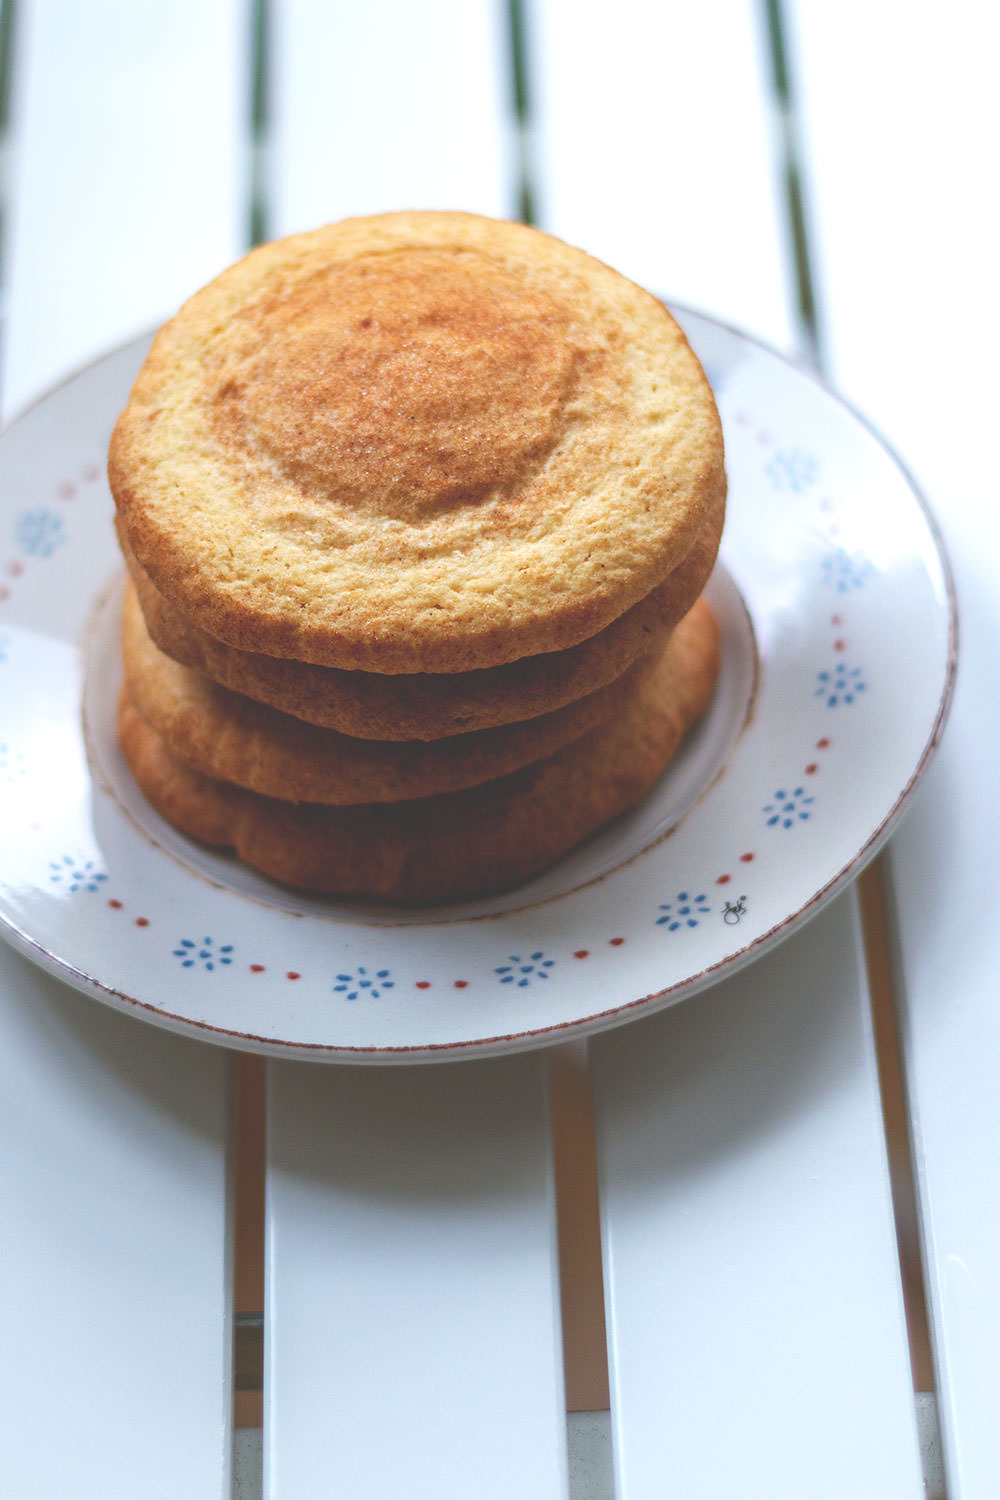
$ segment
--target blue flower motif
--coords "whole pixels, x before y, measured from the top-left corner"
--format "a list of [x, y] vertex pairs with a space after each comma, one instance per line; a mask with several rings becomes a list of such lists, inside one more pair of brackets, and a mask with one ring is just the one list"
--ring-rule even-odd
[[181, 967], [188, 969], [198, 966], [211, 973], [218, 966], [231, 965], [234, 948], [232, 944], [216, 945], [211, 937], [205, 937], [199, 942], [189, 939], [182, 939], [172, 954], [181, 960]]
[[48, 558], [66, 541], [63, 517], [47, 508], [34, 511], [26, 511], [21, 514], [16, 524], [15, 535], [22, 552], [29, 557]]
[[842, 547], [823, 557], [821, 565], [824, 582], [841, 594], [862, 588], [873, 570], [873, 566], [869, 559], [860, 553], [850, 554]]
[[8, 782], [13, 782], [16, 777], [27, 775], [27, 764], [24, 754], [11, 748], [6, 742], [0, 742], [0, 775], [4, 776]]
[[780, 789], [775, 792], [773, 802], [766, 805], [763, 810], [766, 817], [766, 824], [770, 827], [780, 826], [786, 829], [793, 827], [797, 822], [808, 820], [811, 814], [808, 809], [814, 803], [814, 798], [805, 794], [804, 788], [799, 787], [790, 792]]
[[395, 986], [388, 969], [381, 969], [371, 977], [364, 966], [359, 966], [356, 975], [343, 973], [336, 975], [337, 982], [333, 987], [334, 993], [344, 994], [348, 1001], [354, 1001], [362, 997], [377, 999]]
[[691, 895], [687, 892], [679, 892], [673, 902], [660, 904], [659, 910], [664, 914], [656, 919], [656, 925], [666, 925], [668, 931], [676, 931], [684, 927], [693, 928], [699, 925], [700, 917], [709, 914], [710, 908], [706, 894]]
[[507, 964], [497, 967], [494, 972], [498, 975], [500, 984], [510, 984], [522, 988], [528, 987], [534, 980], [547, 980], [550, 976], [549, 972], [554, 966], [555, 960], [545, 957], [544, 952], [540, 951], [531, 954], [527, 960], [518, 955], [511, 955]]
[[794, 493], [801, 493], [816, 480], [819, 465], [813, 456], [799, 449], [779, 450], [766, 466], [765, 471], [776, 490], [790, 490]]
[[50, 861], [50, 882], [65, 887], [71, 895], [80, 890], [97, 891], [101, 883], [107, 881], [107, 874], [95, 867], [94, 861], [90, 860], [82, 861], [68, 854], [55, 861]]
[[862, 676], [861, 669], [856, 667], [850, 668], [843, 664], [838, 664], [834, 669], [817, 672], [818, 685], [814, 696], [825, 698], [828, 707], [835, 707], [842, 703], [850, 706], [858, 695], [866, 691], [867, 685]]

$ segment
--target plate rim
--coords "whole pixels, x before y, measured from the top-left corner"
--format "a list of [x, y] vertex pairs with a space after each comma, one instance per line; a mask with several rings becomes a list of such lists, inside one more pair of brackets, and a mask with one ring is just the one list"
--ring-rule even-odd
[[[901, 456], [870, 419], [804, 359], [780, 349], [735, 324], [674, 299], [662, 299], [682, 323], [686, 316], [727, 334], [778, 361], [843, 410], [890, 460], [922, 515], [941, 573], [947, 621], [945, 664], [933, 722], [908, 779], [861, 847], [807, 900], [738, 949], [668, 985], [575, 1018], [493, 1035], [436, 1042], [366, 1045], [293, 1040], [262, 1035], [182, 1015], [112, 985], [52, 951], [0, 908], [0, 932], [13, 948], [55, 978], [125, 1014], [149, 1021], [177, 1034], [230, 1048], [283, 1058], [368, 1065], [450, 1061], [504, 1055], [598, 1033], [690, 998], [764, 955], [806, 923], [852, 882], [892, 836], [940, 744], [953, 703], [960, 642], [959, 608], [953, 569], [940, 525], [924, 491]], [[102, 364], [149, 344], [153, 331], [147, 331], [110, 348], [77, 367], [19, 409], [0, 430], [0, 440], [39, 407]], [[93, 588], [91, 603], [97, 600], [101, 588]], [[432, 925], [448, 926], [439, 919]]]

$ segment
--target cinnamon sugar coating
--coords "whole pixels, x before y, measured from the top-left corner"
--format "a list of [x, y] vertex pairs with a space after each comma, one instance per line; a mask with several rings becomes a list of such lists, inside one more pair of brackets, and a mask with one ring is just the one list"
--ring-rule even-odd
[[656, 299], [587, 255], [533, 229], [462, 214], [400, 213], [347, 221], [259, 248], [198, 293], [159, 334], [114, 433], [108, 468], [121, 525], [140, 566], [160, 593], [207, 636], [239, 650], [321, 666], [385, 674], [464, 673], [573, 647], [602, 631], [665, 581], [721, 506], [725, 488], [721, 431], [708, 384], [680, 329]]

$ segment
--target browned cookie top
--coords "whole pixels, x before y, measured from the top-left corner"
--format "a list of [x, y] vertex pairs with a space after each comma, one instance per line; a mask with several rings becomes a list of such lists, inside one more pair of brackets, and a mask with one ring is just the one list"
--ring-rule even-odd
[[467, 671], [570, 646], [598, 632], [653, 589], [683, 558], [724, 494], [722, 440], [711, 391], [680, 330], [657, 300], [597, 261], [536, 230], [462, 214], [401, 213], [347, 221], [257, 249], [192, 298], [159, 335], [115, 430], [108, 470], [129, 545], [157, 587], [207, 633], [239, 648], [311, 663], [387, 673]]

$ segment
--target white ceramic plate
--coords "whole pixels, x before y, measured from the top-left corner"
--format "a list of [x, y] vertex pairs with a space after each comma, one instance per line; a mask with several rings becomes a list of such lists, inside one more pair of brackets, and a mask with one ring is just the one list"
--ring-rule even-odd
[[905, 473], [863, 422], [811, 377], [756, 343], [697, 315], [681, 315], [718, 393], [727, 437], [730, 507], [720, 565], [709, 589], [723, 628], [724, 669], [713, 711], [646, 802], [529, 886], [507, 897], [417, 914], [298, 897], [181, 837], [145, 805], [117, 751], [112, 723], [118, 676], [115, 636], [120, 577], [103, 462], [111, 426], [145, 350], [145, 341], [115, 353], [59, 387], [5, 433], [0, 452], [0, 930], [32, 959], [101, 1000], [174, 1029], [253, 1050], [347, 1061], [417, 1060], [503, 1052], [609, 1026], [687, 995], [764, 951], [812, 914], [880, 847], [908, 798], [941, 732], [955, 668], [955, 621], [948, 573], [933, 526]]

